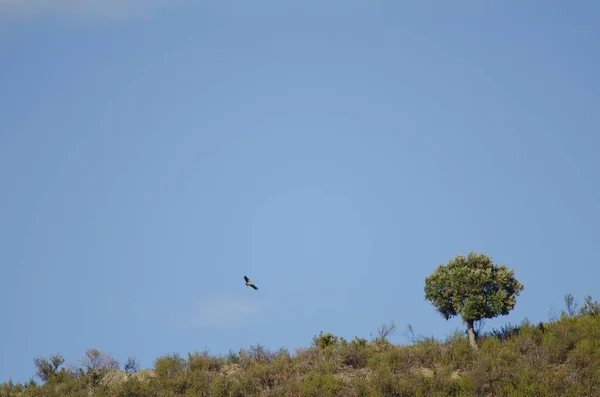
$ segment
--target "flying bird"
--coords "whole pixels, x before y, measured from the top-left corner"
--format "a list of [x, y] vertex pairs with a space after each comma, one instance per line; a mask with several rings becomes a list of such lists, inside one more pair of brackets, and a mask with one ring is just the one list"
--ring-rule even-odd
[[259, 288], [255, 286], [250, 280], [247, 276], [244, 276], [245, 281], [247, 286], [249, 286], [256, 290]]

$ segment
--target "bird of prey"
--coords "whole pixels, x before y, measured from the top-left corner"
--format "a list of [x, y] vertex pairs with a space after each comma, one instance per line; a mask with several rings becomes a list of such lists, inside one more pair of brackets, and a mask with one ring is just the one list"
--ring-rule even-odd
[[249, 286], [256, 290], [259, 288], [255, 286], [250, 280], [247, 276], [244, 276], [245, 281], [247, 286]]

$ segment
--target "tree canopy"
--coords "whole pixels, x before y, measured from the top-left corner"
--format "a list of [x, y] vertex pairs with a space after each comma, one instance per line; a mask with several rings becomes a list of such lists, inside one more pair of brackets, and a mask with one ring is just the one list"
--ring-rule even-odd
[[468, 327], [469, 336], [472, 346], [476, 348], [475, 335], [473, 325], [475, 321], [507, 314], [513, 309], [516, 303], [516, 298], [524, 287], [514, 276], [514, 272], [503, 265], [494, 264], [492, 258], [483, 254], [478, 254], [471, 252], [466, 256], [458, 255], [446, 265], [440, 265], [430, 276], [425, 279], [425, 298], [431, 302], [442, 316], [447, 320], [459, 314]]

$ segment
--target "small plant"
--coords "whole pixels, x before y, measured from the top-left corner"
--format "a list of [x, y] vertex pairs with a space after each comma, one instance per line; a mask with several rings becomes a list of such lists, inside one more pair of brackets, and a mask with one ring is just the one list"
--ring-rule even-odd
[[322, 330], [318, 336], [313, 337], [313, 346], [322, 349], [329, 347], [334, 347], [338, 346], [339, 342], [339, 338], [331, 333], [323, 334]]
[[596, 299], [596, 301], [592, 301], [592, 297], [588, 295], [584, 300], [584, 305], [581, 307], [580, 312], [581, 315], [585, 315], [596, 316], [600, 315], [600, 305]]
[[577, 307], [578, 305], [574, 298], [572, 294], [566, 294], [564, 298], [566, 310], [566, 313], [568, 317], [573, 317], [577, 315]]
[[57, 373], [58, 368], [63, 364], [65, 360], [60, 354], [50, 356], [50, 360], [44, 358], [36, 357], [34, 360], [34, 364], [37, 369], [36, 374], [41, 380], [45, 382], [49, 380], [53, 376]]
[[187, 367], [189, 371], [193, 372], [196, 371], [219, 371], [223, 365], [224, 359], [220, 357], [211, 356], [208, 351], [204, 351], [200, 353], [196, 352], [193, 354], [188, 353]]
[[505, 325], [500, 327], [500, 329], [493, 329], [490, 334], [494, 337], [499, 339], [500, 340], [504, 340], [509, 339], [519, 334], [519, 326], [514, 326], [509, 323]]
[[170, 379], [174, 378], [186, 370], [186, 361], [177, 354], [173, 354], [160, 357], [154, 361], [155, 370], [157, 377], [166, 379]]
[[342, 363], [356, 369], [359, 368], [363, 368], [367, 363], [368, 357], [367, 344], [367, 340], [363, 338], [356, 337], [348, 343], [343, 346], [341, 350], [342, 359]]
[[119, 362], [109, 354], [104, 353], [96, 349], [88, 349], [83, 357], [80, 361], [82, 365], [90, 371], [104, 372], [113, 369], [119, 369]]
[[227, 355], [226, 356], [226, 361], [231, 364], [238, 364], [240, 361], [240, 355], [236, 352], [231, 349], [230, 349]]
[[124, 367], [124, 371], [129, 375], [131, 375], [137, 373], [139, 369], [139, 364], [134, 357], [129, 357], [127, 361], [125, 362]]
[[270, 361], [274, 358], [274, 354], [264, 347], [259, 344], [255, 345], [257, 346], [252, 345], [250, 346], [249, 353], [250, 357], [255, 360], [260, 361], [266, 361], [266, 362]]
[[414, 332], [414, 330], [411, 324], [407, 324], [406, 329], [403, 333], [404, 336], [412, 342], [410, 343], [414, 343], [416, 342], [416, 338]]
[[396, 332], [396, 325], [394, 321], [392, 321], [390, 325], [383, 324], [378, 328], [376, 338], [375, 336], [374, 342], [378, 344], [388, 344], [389, 342], [388, 338]]

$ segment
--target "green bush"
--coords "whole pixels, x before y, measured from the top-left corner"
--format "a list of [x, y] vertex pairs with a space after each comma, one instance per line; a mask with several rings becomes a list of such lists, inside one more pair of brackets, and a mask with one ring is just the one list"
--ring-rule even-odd
[[325, 334], [321, 331], [319, 335], [313, 337], [313, 346], [321, 349], [325, 349], [330, 347], [334, 348], [338, 346], [340, 341], [338, 337], [330, 333]]

